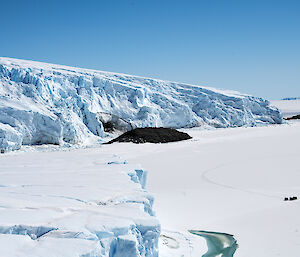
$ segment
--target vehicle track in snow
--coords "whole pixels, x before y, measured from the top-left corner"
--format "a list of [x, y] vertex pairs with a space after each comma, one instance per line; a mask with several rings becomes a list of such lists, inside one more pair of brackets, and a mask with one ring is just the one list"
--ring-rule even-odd
[[283, 198], [275, 195], [274, 195], [263, 193], [252, 190], [244, 189], [230, 185], [229, 185], [214, 181], [213, 179], [209, 178], [208, 174], [211, 172], [216, 171], [221, 168], [223, 168], [233, 163], [231, 162], [227, 163], [221, 164], [215, 167], [205, 170], [203, 171], [201, 176], [203, 180], [207, 182], [208, 183], [225, 188], [244, 192], [258, 195], [271, 198], [281, 199]]

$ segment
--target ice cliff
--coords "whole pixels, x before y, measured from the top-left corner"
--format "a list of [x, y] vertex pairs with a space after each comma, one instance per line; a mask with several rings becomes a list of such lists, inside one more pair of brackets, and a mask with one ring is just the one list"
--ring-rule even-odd
[[146, 177], [146, 172], [135, 165], [120, 161], [118, 157], [105, 154], [98, 149], [82, 149], [74, 151], [38, 152], [3, 156], [0, 161], [1, 182], [0, 187], [0, 239], [1, 257], [39, 257], [43, 256], [52, 257], [158, 257], [158, 240], [160, 233], [160, 224], [153, 214], [152, 208], [153, 198], [145, 189]]
[[73, 143], [83, 143], [92, 139], [103, 138], [105, 134], [101, 120], [101, 113], [109, 113], [122, 118], [137, 127], [156, 126], [171, 127], [175, 128], [201, 126], [225, 127], [254, 126], [265, 124], [282, 123], [281, 113], [274, 107], [270, 106], [267, 100], [231, 91], [224, 91], [203, 87], [120, 74], [21, 60], [6, 58], [0, 58], [0, 150], [10, 150], [19, 149], [21, 145], [50, 143], [54, 144]]

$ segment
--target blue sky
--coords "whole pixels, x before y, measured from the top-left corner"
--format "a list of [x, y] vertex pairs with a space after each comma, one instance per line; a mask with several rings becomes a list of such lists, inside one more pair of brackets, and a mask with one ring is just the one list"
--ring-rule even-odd
[[286, 0], [236, 0], [207, 0], [189, 1], [147, 0], [63, 1], [1, 0], [1, 11], [0, 56], [19, 58], [130, 74], [228, 89], [232, 89], [270, 99], [278, 99], [291, 96], [300, 96], [300, 1]]

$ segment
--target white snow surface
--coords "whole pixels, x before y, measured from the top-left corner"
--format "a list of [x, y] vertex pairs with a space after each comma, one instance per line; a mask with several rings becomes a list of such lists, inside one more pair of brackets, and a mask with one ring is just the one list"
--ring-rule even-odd
[[271, 105], [276, 106], [281, 112], [284, 117], [289, 117], [300, 114], [300, 99], [293, 99], [289, 100], [279, 100], [271, 101]]
[[153, 215], [152, 207], [153, 197], [145, 190], [146, 172], [136, 165], [132, 165], [112, 154], [106, 154], [100, 149], [83, 149], [68, 151], [36, 152], [19, 152], [1, 155], [0, 162], [0, 257], [39, 257], [43, 256], [52, 257], [158, 257], [158, 240], [160, 233], [160, 225], [158, 221]]
[[[0, 237], [1, 257], [39, 257], [136, 256], [122, 249], [131, 249], [136, 254], [136, 244], [145, 250], [148, 240], [142, 240], [135, 229], [141, 224], [148, 229], [147, 237], [153, 247], [153, 253], [157, 254], [157, 239], [160, 231], [158, 221], [149, 214], [152, 197], [142, 189], [145, 185], [145, 174], [140, 167], [130, 163], [139, 163], [148, 170], [148, 188], [155, 198], [153, 207], [162, 227], [159, 242], [159, 257], [199, 257], [206, 253], [207, 247], [204, 239], [188, 233], [188, 229], [213, 231], [233, 234], [239, 245], [235, 257], [252, 257], [299, 256], [300, 224], [299, 220], [300, 206], [299, 201], [283, 201], [284, 197], [300, 196], [300, 172], [298, 162], [300, 138], [300, 122], [292, 121], [281, 125], [274, 125], [265, 127], [221, 129], [215, 130], [185, 129], [194, 139], [166, 144], [147, 144], [117, 143], [100, 147], [67, 151], [60, 151], [60, 147], [52, 147], [56, 152], [37, 152], [33, 149], [41, 151], [43, 147], [23, 147], [24, 152], [12, 152], [0, 156]], [[119, 255], [109, 249], [120, 249]], [[58, 229], [46, 233], [51, 228]], [[43, 149], [52, 149], [49, 145]], [[116, 156], [122, 156], [126, 161]], [[113, 242], [117, 242], [118, 248]]]
[[[292, 121], [285, 124], [262, 127], [242, 128], [231, 128], [212, 130], [184, 129], [194, 138], [190, 140], [166, 144], [150, 144], [138, 145], [130, 143], [117, 143], [106, 146], [103, 150], [121, 155], [129, 161], [139, 163], [149, 171], [148, 188], [153, 194], [155, 198], [154, 209], [162, 227], [162, 233], [160, 253], [161, 257], [202, 256], [206, 251], [205, 247], [195, 250], [195, 246], [205, 244], [202, 239], [198, 236], [198, 244], [195, 238], [188, 238], [187, 230], [203, 230], [233, 234], [239, 246], [234, 257], [250, 257], [299, 256], [300, 248], [300, 204], [299, 200], [300, 192], [300, 169], [299, 164], [300, 122]], [[284, 201], [284, 197], [298, 196], [298, 201]], [[163, 235], [168, 236], [165, 244]], [[178, 232], [169, 234], [170, 230]]]
[[88, 144], [105, 136], [102, 124], [99, 120], [98, 112], [104, 112], [119, 116], [137, 127], [159, 126], [180, 128], [185, 127], [210, 126], [223, 128], [228, 127], [253, 126], [264, 124], [282, 123], [282, 117], [277, 108], [270, 106], [268, 101], [260, 98], [242, 94], [232, 91], [226, 91], [203, 87], [121, 74], [91, 70], [44, 63], [7, 58], [0, 58], [0, 150], [17, 150], [23, 145], [29, 145], [49, 143], [54, 144], [67, 144], [81, 143]]

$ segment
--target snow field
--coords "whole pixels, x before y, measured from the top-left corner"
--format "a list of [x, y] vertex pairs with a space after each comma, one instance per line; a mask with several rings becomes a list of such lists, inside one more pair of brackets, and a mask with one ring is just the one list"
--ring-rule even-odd
[[285, 100], [271, 101], [271, 105], [273, 105], [277, 107], [282, 113], [284, 117], [289, 117], [300, 114], [300, 99], [296, 99], [294, 100]]
[[[283, 197], [292, 196], [300, 196], [300, 171], [299, 166], [300, 122], [289, 122], [286, 124], [252, 128], [240, 128], [209, 130], [190, 129], [184, 131], [190, 134], [193, 139], [176, 143], [154, 145], [150, 144], [139, 145], [129, 144], [118, 144], [106, 146], [105, 151], [117, 153], [131, 162], [139, 163], [149, 171], [148, 187], [155, 197], [154, 208], [162, 226], [162, 234], [166, 231], [175, 231], [184, 234], [190, 229], [212, 231], [233, 234], [239, 245], [235, 256], [240, 257], [257, 256], [255, 257], [299, 256], [300, 224], [299, 218], [300, 208], [299, 201], [286, 202]], [[197, 252], [192, 252], [186, 247], [184, 256], [200, 256], [205, 253], [205, 248]], [[161, 251], [161, 256], [172, 256], [173, 250], [165, 246]]]

